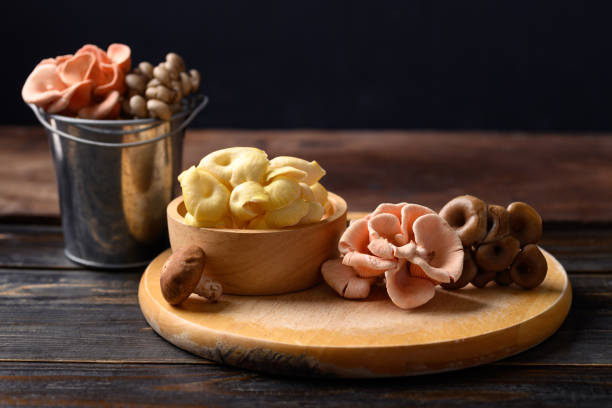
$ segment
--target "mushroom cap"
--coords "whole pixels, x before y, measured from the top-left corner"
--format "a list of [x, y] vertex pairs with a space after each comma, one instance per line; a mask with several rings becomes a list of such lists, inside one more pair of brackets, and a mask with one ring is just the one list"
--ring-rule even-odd
[[417, 219], [422, 216], [428, 214], [437, 214], [431, 209], [427, 207], [416, 204], [410, 203], [404, 205], [401, 210], [401, 230], [406, 239], [405, 243], [415, 239], [414, 232], [414, 224]]
[[401, 224], [399, 218], [392, 214], [386, 213], [383, 213], [372, 216], [368, 221], [368, 229], [370, 241], [380, 238], [384, 238], [396, 245], [402, 245], [406, 243], [403, 241]]
[[28, 77], [22, 89], [22, 97], [25, 102], [34, 104], [39, 106], [44, 107], [55, 101], [61, 97], [61, 91], [67, 87], [61, 80], [56, 70], [56, 66], [52, 64], [39, 64]]
[[509, 269], [507, 269], [496, 273], [495, 277], [495, 281], [498, 285], [503, 286], [509, 286], [513, 282]]
[[199, 247], [195, 245], [190, 245], [173, 252], [163, 265], [160, 276], [160, 284], [162, 293], [165, 299], [172, 305], [178, 305], [188, 298], [195, 288], [201, 278], [205, 263], [206, 257], [204, 251]]
[[342, 262], [344, 265], [352, 267], [358, 275], [365, 278], [378, 276], [384, 274], [386, 270], [397, 269], [399, 261], [396, 259], [384, 259], [368, 254], [362, 253], [355, 251], [351, 251], [344, 255]]
[[379, 214], [388, 213], [386, 214], [391, 214], [395, 216], [399, 219], [401, 219], [401, 209], [408, 203], [402, 202], [397, 204], [387, 203], [382, 203], [378, 205], [372, 213], [368, 214], [365, 218], [368, 219]]
[[46, 109], [48, 113], [56, 113], [68, 110], [71, 112], [76, 112], [90, 104], [92, 82], [89, 80], [85, 80], [75, 84], [61, 91], [61, 97], [49, 105]]
[[403, 309], [409, 309], [418, 307], [426, 303], [434, 297], [435, 293], [435, 286], [431, 281], [424, 279], [411, 277], [405, 267], [392, 271], [385, 272], [387, 293], [395, 305]]
[[525, 246], [527, 244], [536, 244], [541, 238], [543, 230], [542, 227], [542, 218], [534, 208], [523, 202], [512, 202], [507, 208], [509, 215], [510, 232], [515, 238], [519, 240], [521, 246]]
[[352, 221], [339, 240], [338, 249], [341, 254], [345, 254], [352, 251], [355, 251], [363, 253], [367, 253], [369, 240], [368, 225], [368, 221], [366, 218], [363, 218]]
[[459, 289], [465, 286], [471, 282], [474, 278], [478, 272], [478, 268], [473, 258], [472, 252], [469, 248], [463, 247], [464, 255], [463, 266], [461, 275], [458, 280], [454, 282], [446, 283], [442, 283], [441, 286], [445, 289], [450, 290]]
[[482, 244], [476, 249], [475, 256], [476, 265], [484, 272], [498, 272], [507, 269], [512, 263], [517, 255], [520, 251], [520, 246], [518, 240], [511, 236], [507, 236], [499, 240]]
[[510, 234], [510, 214], [504, 207], [497, 205], [489, 205], [487, 211], [487, 233], [481, 243], [491, 242], [500, 239]]
[[124, 44], [114, 43], [109, 45], [107, 49], [107, 54], [110, 59], [125, 73], [129, 72], [131, 65], [131, 51], [130, 47]]
[[91, 54], [79, 54], [81, 55], [76, 55], [70, 58], [57, 67], [57, 71], [60, 78], [67, 86], [73, 85], [89, 79], [90, 73], [96, 61], [95, 57]]
[[481, 288], [485, 287], [488, 283], [494, 280], [496, 276], [496, 272], [485, 272], [479, 271], [474, 277], [471, 282], [475, 287]]
[[510, 269], [510, 275], [515, 283], [526, 289], [531, 289], [536, 287], [543, 282], [547, 273], [547, 262], [544, 256], [537, 246], [533, 244], [528, 244], [523, 248], [521, 252], [516, 258]]
[[120, 93], [115, 90], [107, 94], [104, 100], [97, 104], [86, 106], [78, 111], [78, 115], [83, 118], [96, 119], [110, 118], [118, 114], [118, 110], [120, 106]]
[[332, 259], [323, 263], [321, 269], [322, 275], [327, 284], [334, 289], [337, 293], [343, 297], [351, 299], [361, 299], [369, 296], [371, 286], [374, 280], [371, 278], [360, 278], [357, 274], [350, 266], [343, 265], [341, 259]]
[[197, 167], [208, 171], [228, 187], [234, 187], [246, 181], [254, 181], [261, 184], [268, 169], [268, 161], [266, 152], [260, 149], [252, 147], [233, 147], [215, 151], [202, 158]]
[[281, 168], [281, 167], [290, 166], [302, 171], [306, 173], [306, 177], [302, 181], [309, 185], [312, 185], [318, 182], [327, 172], [315, 161], [309, 162], [300, 158], [289, 156], [279, 156], [270, 160], [269, 163], [270, 169]]
[[[421, 216], [414, 221], [413, 228], [415, 240], [417, 247], [416, 255], [408, 260], [418, 266], [424, 271], [427, 276], [436, 281], [441, 282], [453, 282], [459, 279], [462, 271], [464, 257], [462, 244], [456, 231], [442, 218], [436, 214], [426, 214]], [[427, 259], [417, 255], [420, 253], [427, 253]]]
[[456, 197], [450, 201], [441, 209], [439, 214], [456, 230], [464, 246], [468, 247], [482, 240], [486, 233], [487, 229], [487, 207], [484, 201], [474, 196], [468, 195], [465, 195]]

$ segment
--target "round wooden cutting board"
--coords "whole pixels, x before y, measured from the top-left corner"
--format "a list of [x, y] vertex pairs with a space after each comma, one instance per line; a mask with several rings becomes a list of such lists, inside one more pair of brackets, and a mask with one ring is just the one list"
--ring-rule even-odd
[[541, 342], [557, 330], [567, 315], [571, 302], [571, 287], [566, 273], [561, 264], [547, 252], [548, 272], [546, 280], [536, 289], [529, 291], [514, 287], [500, 287], [492, 285], [480, 290], [470, 285], [454, 292], [438, 288], [435, 297], [424, 306], [411, 310], [402, 310], [392, 304], [383, 287], [375, 287], [369, 299], [357, 301], [342, 299], [324, 283], [305, 291], [275, 296], [239, 296], [225, 295], [216, 303], [208, 303], [194, 294], [179, 307], [170, 306], [161, 295], [159, 280], [160, 269], [170, 253], [168, 249], [153, 260], [142, 276], [139, 289], [139, 302], [146, 320], [159, 335], [180, 348], [220, 363], [272, 373], [306, 376], [373, 377], [403, 376], [454, 370], [491, 362], [519, 353]]

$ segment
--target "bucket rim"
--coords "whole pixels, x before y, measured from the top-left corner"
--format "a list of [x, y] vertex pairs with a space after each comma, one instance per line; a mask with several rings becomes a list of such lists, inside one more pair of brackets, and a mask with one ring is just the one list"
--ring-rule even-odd
[[[71, 124], [97, 126], [111, 126], [142, 125], [163, 123], [164, 121], [158, 118], [128, 119], [88, 119], [62, 115], [56, 114], [48, 114], [43, 108], [36, 106], [39, 111], [47, 117], [59, 121]], [[172, 115], [171, 121], [187, 116], [192, 111], [193, 107], [188, 103], [183, 103], [180, 111]], [[203, 95], [198, 95], [192, 100], [196, 103], [196, 101], [207, 97]]]
[[[128, 125], [141, 124], [146, 125], [138, 129], [121, 130], [99, 129], [95, 129], [96, 123], [91, 123], [97, 121], [100, 127], [99, 121], [106, 124], [119, 126], [120, 122], [127, 122], [122, 120], [96, 120], [75, 118], [59, 115], [50, 115], [36, 105], [28, 104], [41, 124], [53, 135], [57, 135], [75, 142], [87, 144], [93, 146], [111, 148], [121, 148], [139, 146], [155, 142], [183, 131], [188, 125], [208, 104], [208, 97], [204, 95], [198, 95], [191, 104], [184, 104], [184, 110], [174, 115], [170, 121], [166, 121], [153, 119], [153, 122], [136, 123], [142, 119], [135, 119], [127, 120]], [[55, 116], [60, 117], [59, 124], [64, 118], [75, 120], [73, 121], [64, 123], [71, 123], [76, 127], [89, 131], [93, 127], [95, 132], [111, 134], [116, 134], [139, 133], [160, 126], [164, 123], [183, 118], [180, 124], [174, 129], [151, 139], [125, 143], [120, 143], [104, 142], [85, 139], [65, 132], [48, 122], [51, 118], [55, 121]], [[89, 124], [94, 126], [87, 126], [87, 120]], [[127, 126], [125, 123], [121, 126]], [[146, 121], [152, 119], [144, 119]]]

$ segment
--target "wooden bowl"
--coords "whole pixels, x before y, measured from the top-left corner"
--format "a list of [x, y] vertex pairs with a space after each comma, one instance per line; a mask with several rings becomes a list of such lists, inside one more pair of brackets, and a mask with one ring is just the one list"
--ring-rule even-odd
[[337, 243], [346, 226], [347, 203], [339, 196], [329, 192], [328, 200], [330, 205], [323, 219], [317, 223], [303, 226], [269, 230], [256, 230], [199, 228], [185, 224], [184, 218], [186, 211], [182, 196], [173, 200], [167, 207], [168, 228], [171, 246], [173, 250], [192, 244], [200, 246], [206, 253], [205, 274], [221, 283], [224, 293], [240, 295], [270, 295], [287, 293], [306, 289], [321, 281], [320, 267], [323, 262], [338, 255]]

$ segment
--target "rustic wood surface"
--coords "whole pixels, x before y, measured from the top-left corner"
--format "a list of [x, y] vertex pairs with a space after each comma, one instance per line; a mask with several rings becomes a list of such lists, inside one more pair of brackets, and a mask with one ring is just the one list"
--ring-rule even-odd
[[[184, 167], [196, 164], [207, 152], [226, 147], [244, 145], [255, 146], [266, 150], [270, 156], [293, 155], [316, 160], [328, 171], [322, 182], [330, 190], [345, 198], [351, 211], [370, 210], [381, 202], [416, 202], [438, 209], [455, 195], [470, 193], [494, 203], [505, 204], [517, 200], [527, 201], [536, 207], [546, 221], [612, 221], [612, 138], [601, 135], [578, 135], [503, 133], [477, 133], [381, 131], [268, 131], [189, 130], [185, 140]], [[58, 209], [55, 176], [46, 137], [41, 127], [0, 127], [0, 216], [29, 215], [58, 216]]]
[[[573, 305], [563, 326], [546, 342], [514, 357], [493, 364], [454, 373], [380, 380], [328, 380], [279, 377], [217, 365], [178, 349], [155, 334], [142, 317], [137, 302], [138, 283], [143, 270], [112, 272], [84, 270], [63, 257], [63, 238], [58, 224], [54, 177], [46, 139], [39, 128], [2, 127], [0, 133], [0, 316], [0, 406], [70, 406], [89, 407], [112, 406], [368, 406], [531, 406], [604, 407], [612, 402], [612, 330], [612, 181], [611, 138], [600, 136], [453, 134], [398, 132], [255, 132], [201, 131], [189, 133], [186, 142], [186, 163], [193, 163], [206, 151], [234, 144], [255, 144], [275, 154], [297, 154], [318, 159], [328, 170], [327, 185], [347, 198], [353, 209], [369, 209], [384, 196], [388, 201], [413, 200], [436, 207], [456, 193], [468, 191], [502, 203], [519, 197], [535, 203], [545, 216], [545, 233], [541, 244], [567, 268], [573, 288]], [[470, 164], [450, 162], [443, 168], [425, 166], [423, 161], [449, 159], [453, 150], [473, 153]], [[498, 180], [499, 170], [515, 168], [518, 162], [531, 167]], [[369, 173], [365, 195], [356, 188]], [[403, 160], [404, 155], [413, 159], [421, 147], [423, 160]], [[475, 152], [493, 154], [485, 159]], [[347, 148], [349, 140], [360, 148]], [[460, 182], [459, 191], [448, 187]], [[490, 163], [489, 171], [477, 166]]]
[[455, 292], [437, 288], [434, 298], [416, 310], [405, 311], [392, 304], [384, 288], [375, 287], [366, 301], [351, 301], [341, 298], [325, 282], [302, 291], [273, 296], [234, 296], [225, 294], [218, 302], [212, 304], [197, 296], [188, 297], [179, 307], [170, 306], [161, 293], [160, 270], [171, 253], [170, 249], [157, 256], [146, 269], [141, 279], [138, 294], [140, 308], [148, 323], [159, 335], [180, 348], [220, 363], [274, 374], [283, 373], [306, 376], [352, 378], [379, 378], [445, 372], [501, 360], [534, 347], [556, 332], [567, 316], [571, 303], [571, 286], [564, 268], [548, 253], [544, 252], [548, 266], [546, 278], [538, 287], [528, 291], [515, 287], [492, 286], [483, 291], [471, 285]]

